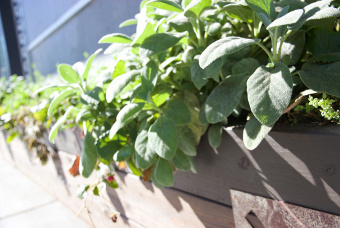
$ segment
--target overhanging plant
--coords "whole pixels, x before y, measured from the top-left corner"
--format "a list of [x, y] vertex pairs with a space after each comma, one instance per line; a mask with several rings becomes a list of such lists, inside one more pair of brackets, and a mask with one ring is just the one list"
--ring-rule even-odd
[[[103, 53], [112, 55], [114, 64], [101, 70], [100, 74], [90, 69], [92, 62], [98, 52], [91, 56], [85, 67], [78, 63], [73, 66], [63, 64], [58, 67], [59, 74], [64, 80], [63, 91], [52, 100], [48, 114], [53, 115], [54, 105], [66, 99], [72, 105], [53, 127], [50, 136], [51, 140], [56, 136], [59, 127], [69, 118], [68, 114], [75, 113], [77, 123], [82, 126], [86, 135], [84, 139], [84, 148], [81, 160], [81, 172], [84, 177], [88, 177], [98, 165], [98, 161], [112, 168], [111, 163], [126, 161], [133, 173], [153, 182], [158, 187], [173, 185], [173, 172], [177, 169], [194, 171], [193, 157], [197, 154], [196, 149], [201, 137], [208, 130], [209, 143], [216, 148], [221, 142], [222, 126], [226, 124], [229, 116], [243, 116], [245, 112], [250, 118], [245, 127], [244, 134], [244, 142], [247, 148], [252, 149], [256, 148], [289, 106], [295, 104], [294, 100], [302, 94], [311, 94], [321, 92], [337, 97], [340, 95], [339, 72], [340, 65], [339, 32], [339, 23], [335, 18], [340, 16], [340, 11], [332, 5], [332, 1], [320, 1], [309, 4], [298, 0], [291, 1], [253, 0], [228, 2], [224, 1], [198, 0], [171, 1], [167, 0], [146, 0], [141, 2], [141, 11], [135, 18], [122, 23], [122, 26], [137, 24], [136, 34], [130, 37], [123, 34], [115, 33], [104, 36], [98, 43], [112, 43]], [[330, 45], [321, 45], [319, 39], [326, 39]], [[90, 75], [98, 80], [89, 80]]]

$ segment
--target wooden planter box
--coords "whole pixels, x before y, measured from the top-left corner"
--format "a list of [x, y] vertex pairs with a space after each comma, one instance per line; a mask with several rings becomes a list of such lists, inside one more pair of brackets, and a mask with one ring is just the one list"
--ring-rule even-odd
[[[268, 227], [283, 219], [283, 223], [274, 227], [297, 227], [289, 219], [293, 218], [309, 227], [340, 227], [340, 221], [340, 152], [340, 130], [339, 126], [321, 127], [295, 126], [293, 127], [276, 127], [255, 151], [248, 151], [244, 146], [242, 140], [242, 128], [235, 127], [226, 129], [223, 135], [223, 144], [216, 150], [212, 150], [204, 136], [198, 150], [198, 155], [195, 159], [197, 174], [178, 171], [175, 176], [175, 185], [171, 188], [158, 189], [150, 183], [144, 183], [135, 176], [119, 171], [116, 179], [119, 185], [118, 190], [108, 189], [105, 201], [99, 197], [92, 197], [86, 201], [93, 221], [97, 227], [108, 227], [113, 225], [109, 215], [114, 207], [122, 214], [118, 219], [118, 227], [235, 227], [235, 223], [240, 227], [248, 227], [249, 223], [255, 227], [263, 225]], [[4, 132], [0, 136], [0, 157], [13, 164], [75, 211], [79, 210], [83, 202], [74, 195], [78, 184], [90, 182], [80, 177], [73, 177], [66, 173], [72, 162], [73, 157], [72, 153], [79, 153], [81, 142], [74, 132], [68, 131], [59, 136], [57, 143], [58, 148], [71, 153], [59, 152], [45, 167], [31, 160], [25, 146], [18, 138], [8, 146], [4, 140]], [[282, 204], [285, 212], [278, 212], [277, 208], [281, 200], [290, 204]], [[84, 209], [80, 216], [90, 223], [89, 216]], [[275, 201], [267, 200], [268, 204], [264, 205], [264, 197], [277, 200]], [[251, 210], [254, 214], [244, 218]], [[93, 181], [97, 178], [93, 175], [89, 178]], [[286, 218], [282, 215], [292, 213]], [[248, 225], [242, 225], [244, 220]], [[235, 214], [236, 220], [234, 220], [233, 209]], [[303, 207], [296, 210], [296, 206]]]

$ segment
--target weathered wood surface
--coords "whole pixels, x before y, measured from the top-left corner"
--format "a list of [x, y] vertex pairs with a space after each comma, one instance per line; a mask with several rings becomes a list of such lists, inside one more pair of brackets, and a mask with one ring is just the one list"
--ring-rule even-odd
[[300, 129], [294, 133], [294, 126], [289, 132], [280, 130], [271, 132], [256, 150], [248, 151], [244, 146], [242, 140], [242, 128], [227, 129], [224, 133], [222, 145], [215, 151], [208, 145], [207, 139], [203, 138], [198, 150], [198, 155], [195, 159], [197, 174], [182, 172], [178, 172], [175, 176], [175, 188], [231, 206], [230, 194], [226, 194], [231, 189], [239, 190], [257, 195], [279, 200], [298, 205], [335, 214], [340, 215], [340, 128], [337, 126], [331, 131], [321, 133], [303, 134]]

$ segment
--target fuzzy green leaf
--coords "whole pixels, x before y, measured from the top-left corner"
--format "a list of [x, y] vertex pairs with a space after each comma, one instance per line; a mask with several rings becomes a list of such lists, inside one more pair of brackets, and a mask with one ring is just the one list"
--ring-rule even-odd
[[145, 39], [150, 36], [154, 34], [155, 34], [154, 27], [150, 22], [145, 23], [147, 24], [137, 25], [140, 26], [145, 26], [142, 28], [137, 27], [137, 33], [134, 39], [131, 44], [132, 45], [138, 45], [142, 44]]
[[176, 12], [181, 12], [183, 11], [182, 7], [173, 1], [167, 0], [152, 0], [145, 4], [145, 6], [153, 6], [153, 7], [169, 11]]
[[296, 23], [302, 16], [304, 14], [304, 10], [302, 9], [298, 9], [293, 11], [292, 11], [281, 17], [274, 20], [267, 28], [268, 29], [285, 25], [288, 25]]
[[191, 165], [189, 157], [179, 149], [178, 149], [176, 153], [176, 154], [172, 160], [173, 163], [175, 167], [181, 170], [188, 171], [191, 169]]
[[106, 35], [100, 39], [98, 43], [131, 43], [132, 41], [133, 40], [129, 37], [123, 34], [117, 33], [114, 33]]
[[259, 14], [260, 13], [267, 15], [268, 17], [269, 18], [273, 20], [275, 17], [275, 6], [273, 0], [246, 0], [246, 2], [255, 12]]
[[155, 165], [154, 170], [155, 174], [154, 172], [155, 177], [160, 184], [164, 186], [168, 187], [172, 186], [174, 182], [173, 173], [172, 167], [168, 160], [167, 160], [160, 158], [159, 158]]
[[91, 133], [92, 132], [87, 132], [84, 139], [84, 144], [82, 153], [81, 158], [81, 164], [79, 168], [80, 173], [86, 178], [88, 178], [90, 176], [94, 169], [96, 165], [97, 161], [97, 149], [95, 145], [95, 140]]
[[152, 91], [157, 81], [157, 77], [158, 69], [157, 64], [153, 61], [149, 61], [143, 69], [142, 74], [141, 81], [142, 79], [142, 87], [147, 91]]
[[58, 133], [58, 130], [61, 126], [62, 125], [66, 122], [68, 115], [70, 114], [74, 107], [72, 106], [70, 106], [66, 111], [63, 116], [58, 119], [58, 120], [53, 126], [49, 134], [49, 141], [53, 143], [54, 143], [54, 140]]
[[182, 126], [177, 128], [178, 136], [178, 148], [186, 154], [186, 155], [191, 156], [195, 156], [197, 155], [196, 146], [196, 136], [192, 130], [186, 126]]
[[103, 163], [107, 165], [108, 165], [113, 161], [113, 157], [121, 147], [121, 145], [118, 141], [114, 140], [115, 141], [104, 142], [100, 142], [96, 144], [96, 148], [99, 160]]
[[205, 107], [205, 111], [207, 119], [210, 123], [216, 123], [224, 120], [232, 113], [234, 109], [237, 105], [245, 89], [247, 77], [240, 75], [235, 75], [237, 76], [232, 76], [224, 80], [221, 84], [214, 88], [210, 95], [208, 97], [206, 101]]
[[270, 131], [272, 128], [272, 126], [267, 126], [262, 124], [255, 118], [252, 119], [247, 122], [247, 123], [243, 132], [243, 140], [245, 145], [247, 149], [252, 150], [256, 148]]
[[92, 63], [94, 59], [102, 50], [103, 49], [99, 49], [95, 51], [95, 53], [90, 56], [87, 61], [86, 64], [85, 70], [82, 76], [83, 80], [86, 80], [88, 78], [88, 74], [91, 68], [92, 64]]
[[251, 110], [257, 119], [263, 124], [269, 126], [273, 125], [277, 121], [289, 104], [291, 97], [293, 84], [291, 75], [289, 71], [288, 67], [280, 63], [276, 63], [274, 67], [269, 67], [261, 66], [252, 74], [248, 80], [247, 85], [248, 98]]
[[118, 114], [116, 118], [116, 122], [113, 125], [110, 130], [110, 139], [112, 139], [120, 129], [130, 123], [133, 119], [137, 117], [139, 113], [142, 109], [144, 107], [144, 103], [130, 103], [123, 107]]
[[127, 145], [129, 146], [125, 146], [121, 148], [114, 154], [113, 159], [115, 161], [125, 161], [129, 159], [134, 150], [134, 149], [133, 145]]
[[209, 65], [207, 68], [203, 69], [201, 68], [197, 59], [192, 60], [191, 71], [191, 78], [193, 82], [198, 89], [200, 89], [209, 81], [206, 81], [210, 78], [218, 82], [219, 80], [219, 73], [223, 65], [223, 59], [219, 58]]
[[70, 96], [74, 94], [76, 92], [73, 89], [69, 88], [67, 88], [67, 89], [60, 93], [56, 96], [55, 96], [51, 102], [47, 112], [49, 117], [51, 117], [55, 108], [65, 99]]
[[185, 11], [185, 16], [190, 17], [199, 18], [200, 15], [205, 8], [211, 6], [211, 0], [193, 0], [186, 6]]
[[148, 131], [146, 130], [142, 130], [138, 135], [135, 142], [135, 159], [136, 165], [138, 168], [145, 169], [149, 168], [152, 165], [156, 158], [156, 153], [148, 143]]
[[72, 83], [78, 83], [80, 80], [80, 78], [78, 74], [70, 65], [66, 64], [62, 64], [58, 65], [58, 72], [61, 77], [67, 82]]
[[207, 47], [203, 52], [199, 59], [199, 63], [200, 65], [203, 69], [207, 67], [213, 62], [217, 59], [229, 54], [233, 53], [241, 49], [256, 43], [260, 42], [260, 40], [256, 39], [251, 39], [239, 37], [231, 36], [229, 37], [223, 38], [217, 41], [216, 41]]
[[208, 133], [208, 139], [210, 146], [214, 148], [218, 148], [220, 145], [222, 141], [222, 124], [214, 124], [210, 126]]
[[137, 20], [135, 19], [130, 19], [123, 21], [119, 26], [119, 28], [121, 28], [132, 25], [137, 24]]
[[171, 99], [166, 105], [163, 110], [163, 113], [164, 117], [168, 118], [172, 120], [173, 120], [176, 125], [185, 125], [191, 122], [191, 114], [187, 106], [182, 100], [178, 99]]
[[154, 149], [157, 154], [161, 157], [165, 159], [170, 159], [174, 157], [177, 149], [178, 139], [177, 135], [177, 131], [175, 123], [170, 119], [163, 117], [159, 117], [156, 121], [150, 128], [148, 134], [148, 143], [150, 147]]
[[106, 98], [107, 102], [111, 102], [130, 82], [134, 80], [135, 77], [141, 73], [140, 70], [132, 70], [115, 78], [110, 84], [107, 89], [106, 96]]

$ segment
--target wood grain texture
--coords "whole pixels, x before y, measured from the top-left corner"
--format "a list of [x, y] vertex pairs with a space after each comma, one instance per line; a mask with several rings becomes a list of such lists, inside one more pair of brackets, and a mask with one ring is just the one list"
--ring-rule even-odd
[[178, 172], [175, 176], [175, 188], [183, 190], [227, 205], [231, 205], [230, 195], [226, 194], [231, 189], [239, 190], [266, 197], [280, 200], [294, 204], [339, 215], [340, 211], [340, 133], [338, 125], [336, 130], [320, 134], [314, 131], [313, 134], [307, 134], [300, 131], [294, 132], [294, 126], [289, 132], [280, 130], [271, 132], [256, 150], [248, 151], [244, 146], [242, 140], [242, 128], [226, 129], [223, 135], [222, 145], [215, 151], [208, 145], [207, 138], [203, 138], [198, 150], [198, 155], [195, 159], [197, 174], [182, 172]]

